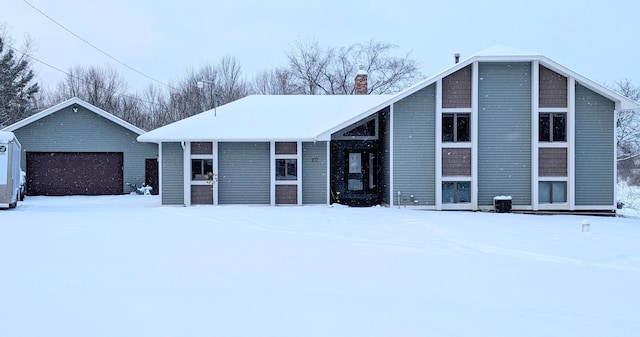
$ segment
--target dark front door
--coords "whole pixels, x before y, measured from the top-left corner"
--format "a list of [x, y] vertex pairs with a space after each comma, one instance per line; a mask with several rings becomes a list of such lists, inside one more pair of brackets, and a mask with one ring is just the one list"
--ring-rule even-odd
[[110, 195], [123, 193], [123, 153], [92, 153], [70, 152], [27, 152], [26, 156], [27, 164], [27, 190], [29, 195]]
[[380, 200], [379, 191], [379, 159], [377, 141], [332, 141], [332, 202], [336, 202], [352, 206], [370, 206], [379, 204]]
[[150, 159], [145, 159], [145, 185], [152, 187], [151, 194], [154, 195], [159, 195], [159, 181], [158, 160], [154, 158]]

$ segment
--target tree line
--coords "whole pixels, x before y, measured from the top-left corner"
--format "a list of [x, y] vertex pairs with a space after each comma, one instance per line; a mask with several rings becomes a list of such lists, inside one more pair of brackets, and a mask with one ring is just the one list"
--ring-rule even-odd
[[[421, 77], [416, 61], [407, 53], [397, 56], [398, 47], [392, 44], [372, 40], [362, 44], [356, 44], [346, 47], [324, 47], [314, 40], [299, 40], [294, 42], [286, 53], [287, 63], [282, 66], [260, 72], [250, 79], [244, 75], [239, 61], [233, 56], [225, 56], [216, 64], [208, 64], [195, 69], [187, 70], [183, 76], [164, 85], [160, 83], [152, 83], [139, 92], [129, 92], [127, 80], [112, 66], [76, 66], [67, 70], [64, 79], [50, 89], [44, 89], [35, 81], [32, 60], [27, 56], [31, 51], [31, 43], [22, 47], [23, 54], [6, 47], [3, 41], [11, 41], [5, 29], [0, 34], [0, 101], [0, 128], [73, 97], [77, 97], [145, 130], [151, 130], [252, 94], [315, 95], [354, 94], [354, 77], [361, 65], [369, 74], [369, 94], [385, 94], [397, 92], [412, 84]], [[197, 84], [203, 80], [207, 81], [202, 87]]]

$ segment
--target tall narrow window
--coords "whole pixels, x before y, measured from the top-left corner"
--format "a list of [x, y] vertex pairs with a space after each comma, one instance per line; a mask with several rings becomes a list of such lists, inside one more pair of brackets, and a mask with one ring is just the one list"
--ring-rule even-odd
[[559, 112], [557, 113], [540, 113], [539, 118], [539, 142], [562, 142], [566, 141], [566, 114]]
[[466, 142], [470, 141], [470, 114], [466, 113], [446, 113], [442, 115], [442, 142]]

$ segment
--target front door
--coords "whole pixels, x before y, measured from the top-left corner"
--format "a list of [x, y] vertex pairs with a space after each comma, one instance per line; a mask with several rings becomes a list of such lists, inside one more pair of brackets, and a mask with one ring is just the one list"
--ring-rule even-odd
[[371, 151], [348, 151], [346, 160], [347, 186], [347, 190], [350, 195], [359, 195], [376, 194], [376, 162], [375, 153]]

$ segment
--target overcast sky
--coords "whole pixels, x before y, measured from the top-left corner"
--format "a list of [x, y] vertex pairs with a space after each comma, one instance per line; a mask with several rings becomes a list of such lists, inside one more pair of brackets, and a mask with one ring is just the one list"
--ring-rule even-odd
[[[640, 49], [638, 45], [640, 2], [633, 0], [582, 1], [566, 0], [514, 1], [466, 0], [433, 2], [426, 0], [363, 1], [333, 0], [311, 2], [296, 0], [249, 1], [245, 0], [217, 1], [115, 0], [91, 1], [57, 0], [2, 0], [0, 22], [5, 21], [19, 48], [25, 32], [31, 35], [38, 46], [33, 56], [64, 71], [78, 64], [86, 67], [112, 64], [127, 80], [132, 90], [141, 89], [153, 81], [117, 63], [69, 33], [32, 7], [29, 3], [73, 32], [127, 65], [163, 83], [183, 77], [188, 68], [198, 68], [206, 63], [217, 64], [224, 55], [231, 55], [239, 60], [245, 76], [251, 79], [258, 72], [286, 64], [285, 53], [296, 39], [315, 39], [323, 46], [346, 46], [374, 39], [399, 45], [399, 51], [412, 53], [426, 78], [451, 65], [454, 53], [461, 53], [463, 59], [486, 48], [499, 44], [540, 53], [582, 75], [602, 84], [611, 84], [626, 77], [640, 86]], [[53, 88], [65, 75], [43, 64], [34, 62], [39, 83]]]

